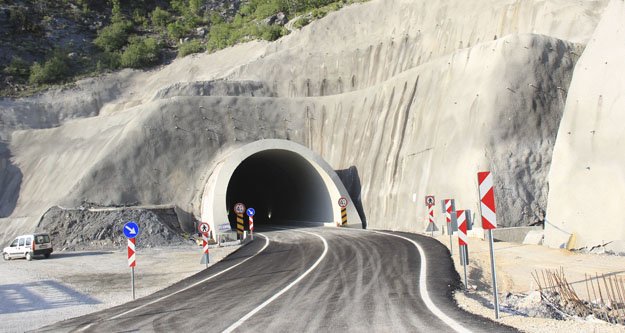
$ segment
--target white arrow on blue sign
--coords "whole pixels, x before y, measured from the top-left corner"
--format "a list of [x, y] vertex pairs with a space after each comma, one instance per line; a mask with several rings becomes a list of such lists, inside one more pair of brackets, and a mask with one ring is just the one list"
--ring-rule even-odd
[[123, 229], [124, 235], [128, 238], [136, 238], [139, 232], [139, 227], [134, 221], [130, 221], [125, 224]]
[[246, 212], [249, 217], [250, 215], [250, 217], [255, 215], [255, 211], [254, 208], [248, 208]]

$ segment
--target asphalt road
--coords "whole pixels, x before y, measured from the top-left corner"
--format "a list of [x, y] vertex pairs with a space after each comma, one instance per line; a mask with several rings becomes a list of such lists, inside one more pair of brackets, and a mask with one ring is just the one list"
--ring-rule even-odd
[[[435, 240], [415, 234], [367, 231], [349, 229], [321, 228], [280, 229], [266, 227], [255, 234], [255, 240], [217, 264], [198, 274], [150, 296], [110, 309], [50, 325], [36, 331], [107, 332], [153, 331], [161, 332], [205, 330], [211, 332], [335, 332], [339, 331], [360, 332], [367, 331], [402, 332], [448, 332], [461, 331], [486, 332], [517, 332], [514, 329], [466, 312], [457, 307], [452, 296], [453, 291], [460, 287], [460, 278], [454, 269], [447, 249]], [[426, 276], [420, 277], [423, 266], [418, 247], [426, 254]]]

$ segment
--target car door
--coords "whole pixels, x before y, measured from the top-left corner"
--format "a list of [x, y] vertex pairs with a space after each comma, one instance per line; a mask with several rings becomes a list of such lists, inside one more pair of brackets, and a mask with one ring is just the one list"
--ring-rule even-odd
[[25, 240], [24, 253], [31, 251], [32, 251], [33, 247], [32, 244], [32, 240], [33, 242], [32, 236], [28, 236], [24, 238], [26, 239]]
[[17, 238], [13, 240], [13, 241], [7, 249], [7, 252], [8, 254], [11, 258], [17, 256], [19, 251], [18, 250], [19, 239]]
[[17, 255], [21, 256], [25, 256], [26, 249], [25, 242], [25, 237], [21, 237], [19, 238]]

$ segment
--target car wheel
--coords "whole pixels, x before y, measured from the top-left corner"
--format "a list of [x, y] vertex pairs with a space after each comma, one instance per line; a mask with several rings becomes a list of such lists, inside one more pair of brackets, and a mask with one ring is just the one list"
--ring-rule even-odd
[[45, 255], [44, 253], [44, 256], [47, 260], [50, 256], [50, 253], [46, 253]]
[[3, 253], [3, 260], [7, 261], [10, 260], [10, 257], [8, 253]]
[[32, 260], [32, 256], [31, 252], [27, 252], [25, 256], [25, 257], [27, 261], [31, 261]]

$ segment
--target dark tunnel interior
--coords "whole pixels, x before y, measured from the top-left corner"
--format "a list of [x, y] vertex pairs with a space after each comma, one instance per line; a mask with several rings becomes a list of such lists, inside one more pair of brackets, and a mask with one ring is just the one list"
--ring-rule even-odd
[[[235, 230], [236, 216], [232, 209], [236, 203], [241, 202], [248, 208], [253, 207], [256, 212], [254, 219], [255, 226], [265, 224], [293, 224], [299, 222], [333, 222], [332, 204], [327, 186], [315, 168], [305, 159], [294, 152], [276, 149], [263, 151], [250, 156], [241, 163], [235, 170], [229, 182], [226, 194], [226, 200], [228, 215], [231, 225]], [[245, 229], [249, 229], [247, 217], [244, 213]]]

